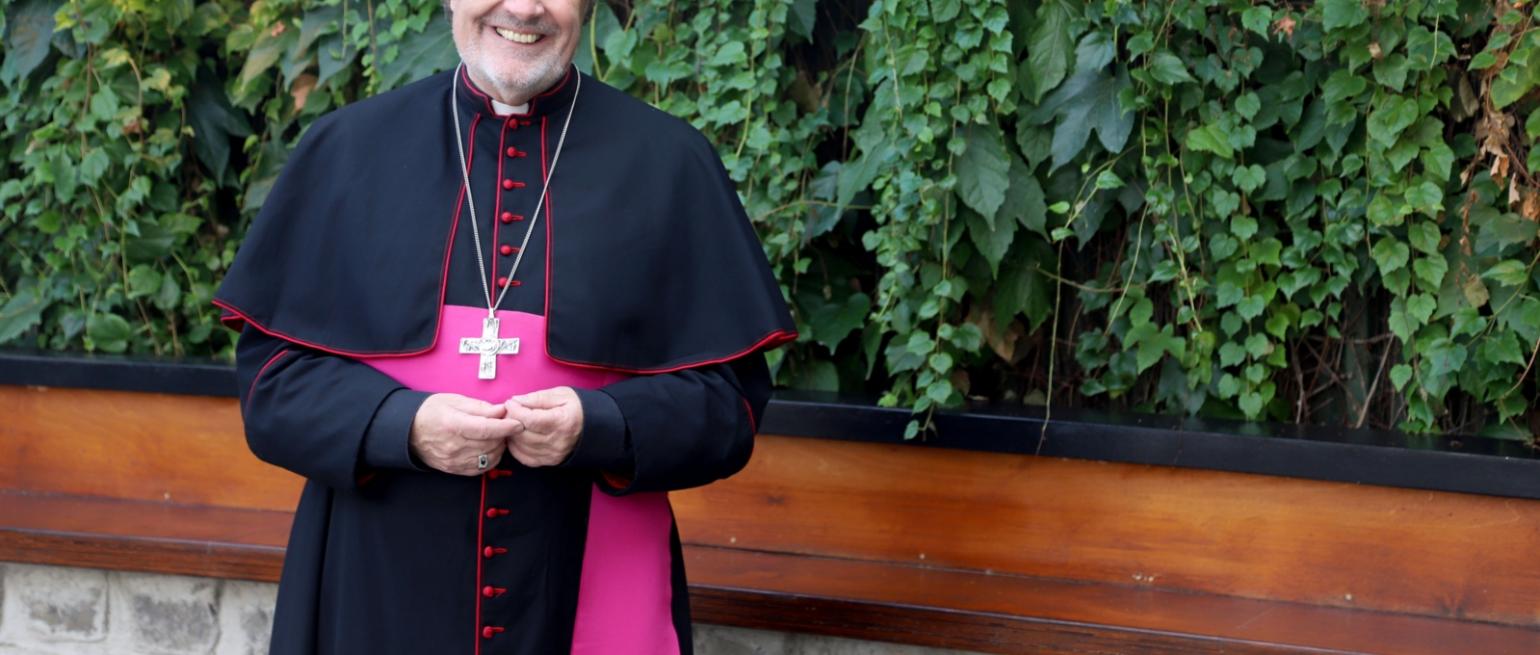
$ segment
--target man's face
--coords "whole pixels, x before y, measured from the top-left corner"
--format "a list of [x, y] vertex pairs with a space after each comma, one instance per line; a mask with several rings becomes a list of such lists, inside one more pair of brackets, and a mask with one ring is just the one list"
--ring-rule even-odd
[[563, 78], [579, 42], [585, 0], [451, 0], [453, 34], [456, 46], [473, 80], [482, 88], [504, 103], [518, 105], [546, 90]]

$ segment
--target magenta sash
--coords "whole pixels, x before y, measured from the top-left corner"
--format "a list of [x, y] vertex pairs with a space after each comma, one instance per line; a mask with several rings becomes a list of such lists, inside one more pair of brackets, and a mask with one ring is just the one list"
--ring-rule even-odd
[[[679, 646], [672, 620], [672, 599], [670, 542], [673, 520], [666, 493], [637, 493], [622, 497], [611, 496], [593, 487], [572, 652], [583, 655], [679, 655]], [[478, 356], [458, 353], [460, 338], [480, 336], [485, 309], [445, 305], [436, 343], [430, 351], [415, 356], [372, 358], [361, 360], [412, 389], [438, 393], [455, 393], [499, 404], [511, 396], [553, 387], [596, 388], [628, 377], [619, 373], [574, 367], [557, 362], [545, 355], [545, 317], [521, 312], [498, 311], [501, 338], [517, 337], [521, 341], [518, 355], [498, 356], [496, 379], [477, 379]], [[480, 599], [480, 580], [477, 587], [464, 590]]]

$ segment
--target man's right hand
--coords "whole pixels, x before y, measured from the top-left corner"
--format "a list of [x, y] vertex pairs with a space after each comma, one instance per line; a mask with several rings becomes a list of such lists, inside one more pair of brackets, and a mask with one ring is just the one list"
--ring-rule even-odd
[[488, 455], [489, 468], [495, 466], [506, 451], [508, 439], [523, 431], [524, 427], [520, 421], [506, 418], [506, 409], [503, 405], [490, 403], [456, 394], [441, 393], [429, 396], [419, 408], [414, 418], [409, 439], [411, 449], [425, 464], [434, 469], [456, 475], [473, 476], [486, 473], [477, 466], [479, 455]]

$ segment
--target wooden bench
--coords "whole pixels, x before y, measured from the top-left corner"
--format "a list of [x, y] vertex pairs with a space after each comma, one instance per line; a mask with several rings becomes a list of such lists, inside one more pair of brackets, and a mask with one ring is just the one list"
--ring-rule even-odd
[[[729, 481], [673, 495], [690, 572], [692, 609], [698, 622], [879, 640], [998, 653], [1540, 653], [1540, 501], [1146, 465], [766, 435], [747, 470]], [[0, 560], [268, 581], [277, 579], [299, 479], [255, 460], [246, 450], [234, 401], [228, 398], [0, 385]]]

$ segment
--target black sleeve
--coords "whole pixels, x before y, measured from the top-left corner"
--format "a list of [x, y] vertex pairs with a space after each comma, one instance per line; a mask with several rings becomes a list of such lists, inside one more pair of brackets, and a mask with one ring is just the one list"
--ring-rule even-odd
[[327, 354], [273, 337], [247, 325], [237, 344], [237, 370], [242, 414], [249, 447], [259, 459], [336, 488], [352, 488], [377, 468], [423, 469], [410, 451], [408, 438], [415, 413], [428, 394], [408, 389], [388, 376], [364, 364], [348, 358]]
[[642, 491], [670, 491], [703, 485], [736, 473], [748, 463], [758, 422], [770, 395], [771, 381], [763, 356], [757, 353], [730, 362], [664, 374], [635, 377], [594, 390], [577, 390], [584, 410], [584, 427], [578, 443], [564, 466], [595, 468], [603, 473], [601, 487], [614, 494]]

